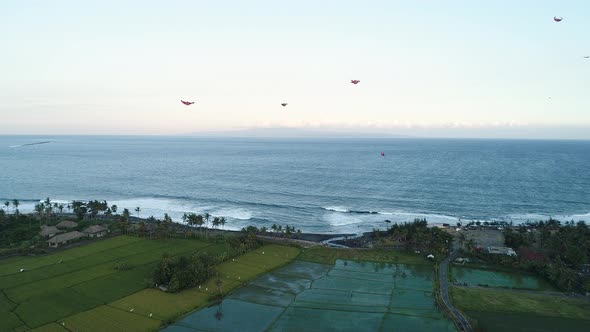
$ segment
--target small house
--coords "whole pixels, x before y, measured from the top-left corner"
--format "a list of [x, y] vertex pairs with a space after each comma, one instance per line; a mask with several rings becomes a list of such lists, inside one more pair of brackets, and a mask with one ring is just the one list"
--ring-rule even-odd
[[77, 227], [78, 225], [76, 222], [68, 220], [64, 220], [56, 225], [57, 228], [62, 229], [71, 229]]
[[83, 230], [83, 233], [87, 234], [88, 237], [101, 237], [107, 234], [109, 229], [101, 225], [92, 225]]
[[60, 230], [54, 226], [49, 226], [43, 225], [41, 226], [41, 230], [39, 233], [40, 236], [45, 237], [50, 237], [48, 238], [55, 236], [55, 235], [63, 232], [64, 231]]
[[63, 245], [67, 244], [72, 241], [86, 236], [85, 234], [77, 231], [72, 231], [74, 232], [70, 232], [62, 234], [57, 235], [48, 240], [47, 241], [49, 247], [56, 248]]

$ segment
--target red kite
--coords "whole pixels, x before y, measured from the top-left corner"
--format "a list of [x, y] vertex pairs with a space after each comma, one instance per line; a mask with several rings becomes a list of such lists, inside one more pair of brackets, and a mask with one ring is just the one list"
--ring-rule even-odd
[[561, 22], [563, 18], [561, 17], [554, 16], [556, 17], [553, 18], [555, 22]]
[[355, 85], [359, 83], [361, 81], [359, 80], [352, 80], [350, 81], [352, 84], [356, 84]]
[[194, 104], [194, 102], [185, 101], [181, 100], [182, 103], [187, 106]]

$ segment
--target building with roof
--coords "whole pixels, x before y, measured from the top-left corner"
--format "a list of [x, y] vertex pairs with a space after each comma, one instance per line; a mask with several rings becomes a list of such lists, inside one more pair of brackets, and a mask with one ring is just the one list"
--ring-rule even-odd
[[49, 226], [43, 225], [41, 226], [41, 230], [39, 233], [40, 236], [45, 237], [51, 237], [55, 236], [55, 235], [63, 232], [64, 231], [60, 230], [54, 226]]
[[487, 247], [487, 252], [490, 254], [504, 255], [511, 256], [517, 256], [516, 252], [511, 248], [507, 247], [503, 247], [489, 246], [491, 247]]
[[83, 237], [86, 237], [87, 235], [83, 233], [76, 231], [66, 233], [57, 235], [48, 240], [47, 241], [49, 247], [56, 248], [63, 245], [67, 244], [70, 242]]
[[101, 237], [107, 234], [108, 232], [108, 228], [101, 225], [92, 225], [83, 230], [83, 233], [87, 234], [88, 237]]
[[76, 222], [68, 220], [64, 220], [56, 225], [57, 228], [64, 229], [69, 229], [77, 227], [78, 225]]

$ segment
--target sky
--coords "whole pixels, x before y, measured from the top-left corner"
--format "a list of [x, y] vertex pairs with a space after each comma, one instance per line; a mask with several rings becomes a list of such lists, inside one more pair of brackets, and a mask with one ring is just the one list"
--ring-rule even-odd
[[[583, 59], [590, 54], [590, 1], [507, 0], [335, 1], [256, 1], [45, 1], [5, 0], [0, 3], [2, 42], [0, 49], [0, 134], [93, 134], [166, 135], [236, 131], [255, 128], [295, 128], [322, 131], [344, 131], [425, 136], [464, 137], [590, 138], [590, 59]], [[185, 106], [179, 100], [195, 101], [195, 105]], [[553, 16], [564, 17], [561, 23], [553, 22]], [[359, 85], [350, 84], [351, 79], [360, 79]]]

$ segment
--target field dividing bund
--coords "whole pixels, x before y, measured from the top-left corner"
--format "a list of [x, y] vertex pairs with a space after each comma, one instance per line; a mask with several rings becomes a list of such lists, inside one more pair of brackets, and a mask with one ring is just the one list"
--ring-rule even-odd
[[[62, 319], [106, 304], [144, 289], [155, 264], [164, 252], [176, 256], [201, 251], [220, 253], [226, 251], [226, 244], [216, 244], [195, 240], [176, 239], [164, 240], [149, 240], [125, 236], [118, 236], [41, 257], [15, 257], [0, 263], [0, 330], [20, 330], [41, 327], [51, 330], [58, 329], [59, 325], [52, 324]], [[126, 267], [120, 271], [115, 267], [123, 263]], [[25, 268], [25, 272], [16, 272], [21, 268]], [[98, 312], [110, 312], [108, 308]], [[138, 326], [143, 326], [139, 319]]]
[[[329, 265], [308, 262], [310, 256], [303, 257], [308, 261], [297, 261], [256, 278], [247, 285], [234, 291], [220, 303], [189, 315], [166, 328], [166, 332], [237, 330], [244, 331], [357, 331], [361, 330], [382, 331], [400, 330], [405, 331], [455, 331], [455, 325], [436, 308], [433, 292], [433, 269], [431, 265], [409, 265], [378, 262], [364, 262], [336, 259], [334, 263]], [[322, 260], [336, 257], [330, 252], [321, 248]], [[428, 289], [423, 289], [428, 281]]]

